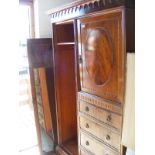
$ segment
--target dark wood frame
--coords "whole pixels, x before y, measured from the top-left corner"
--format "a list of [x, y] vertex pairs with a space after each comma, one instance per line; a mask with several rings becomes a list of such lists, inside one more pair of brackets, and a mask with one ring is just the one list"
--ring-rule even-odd
[[[45, 74], [47, 74], [45, 78], [46, 78], [47, 93], [51, 115], [52, 123], [52, 135], [49, 135], [53, 141], [54, 147], [55, 148], [57, 144], [57, 134], [56, 109], [55, 105], [54, 86], [54, 79], [53, 66], [53, 62], [52, 58], [53, 56], [52, 43], [52, 39], [50, 38], [44, 38], [42, 39], [28, 39], [27, 42], [28, 55], [29, 65], [29, 70], [31, 86], [31, 90], [33, 105], [34, 109], [35, 121], [37, 133], [39, 149], [41, 154], [43, 155], [46, 154], [42, 151], [41, 136], [41, 132], [39, 122], [38, 110], [36, 98], [36, 92], [35, 87], [34, 74], [33, 70], [38, 68], [42, 67], [46, 69], [50, 69], [50, 72], [46, 72]], [[36, 48], [40, 48], [41, 50], [38, 49], [38, 52]]]

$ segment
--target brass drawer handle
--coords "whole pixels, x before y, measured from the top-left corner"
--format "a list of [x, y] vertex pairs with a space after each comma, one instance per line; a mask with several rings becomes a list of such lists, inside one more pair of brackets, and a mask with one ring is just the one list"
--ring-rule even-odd
[[89, 124], [87, 122], [86, 124], [86, 128], [89, 128]]
[[86, 145], [89, 146], [89, 141], [86, 141]]
[[106, 140], [110, 140], [110, 135], [106, 135]]
[[107, 121], [110, 122], [112, 120], [111, 115], [108, 115], [107, 117]]
[[87, 105], [85, 108], [86, 113], [87, 112], [89, 112], [89, 107]]

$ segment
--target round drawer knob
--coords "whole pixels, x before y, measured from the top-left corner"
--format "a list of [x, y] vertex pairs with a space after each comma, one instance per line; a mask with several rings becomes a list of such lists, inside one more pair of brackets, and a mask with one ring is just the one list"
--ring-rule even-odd
[[110, 135], [106, 135], [106, 140], [110, 140]]
[[89, 146], [89, 141], [86, 141], [86, 145]]
[[89, 128], [89, 124], [87, 122], [86, 124], [86, 128]]
[[87, 105], [85, 108], [86, 113], [87, 112], [89, 112], [89, 107]]
[[107, 121], [111, 122], [110, 121], [112, 120], [111, 115], [108, 115], [107, 117]]

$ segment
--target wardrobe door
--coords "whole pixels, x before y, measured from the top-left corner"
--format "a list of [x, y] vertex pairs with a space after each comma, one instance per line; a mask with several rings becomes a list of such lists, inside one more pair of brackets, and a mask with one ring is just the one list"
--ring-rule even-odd
[[42, 39], [28, 39], [27, 42], [28, 58], [31, 83], [31, 90], [33, 102], [35, 118], [39, 147], [41, 152], [50, 152], [54, 150], [57, 143], [57, 134], [56, 113], [55, 100], [55, 96], [54, 91], [55, 93], [54, 81], [53, 60], [52, 39], [48, 38], [44, 38]]
[[78, 25], [79, 57], [80, 78], [81, 86], [81, 90], [88, 93], [110, 100], [115, 101], [122, 104], [124, 93], [124, 71], [125, 67], [124, 66], [125, 62], [124, 61], [125, 56], [124, 33], [124, 10], [121, 8], [113, 10], [100, 13], [98, 13], [92, 16], [88, 16], [78, 19]]

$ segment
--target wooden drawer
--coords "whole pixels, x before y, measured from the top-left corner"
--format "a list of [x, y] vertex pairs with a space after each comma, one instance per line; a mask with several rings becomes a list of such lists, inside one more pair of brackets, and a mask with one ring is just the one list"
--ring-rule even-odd
[[118, 115], [108, 111], [106, 111], [102, 109], [92, 105], [86, 102], [80, 101], [80, 105], [79, 105], [80, 107], [79, 108], [80, 112], [87, 114], [109, 125], [114, 127], [115, 128], [119, 130], [121, 130], [122, 122], [122, 117]]
[[79, 120], [80, 124], [80, 128], [81, 128], [86, 131], [92, 134], [106, 143], [110, 145], [114, 148], [118, 150], [116, 151], [120, 151], [120, 147], [121, 139], [120, 135], [119, 135], [113, 131], [111, 131], [113, 130], [109, 128], [103, 125], [103, 126], [99, 124], [94, 121], [88, 119], [84, 117], [80, 117]]
[[114, 151], [115, 150], [110, 149], [109, 147], [105, 145], [93, 138], [81, 132], [80, 135], [80, 145], [86, 149], [87, 150], [91, 152], [95, 155], [119, 155], [119, 153]]

